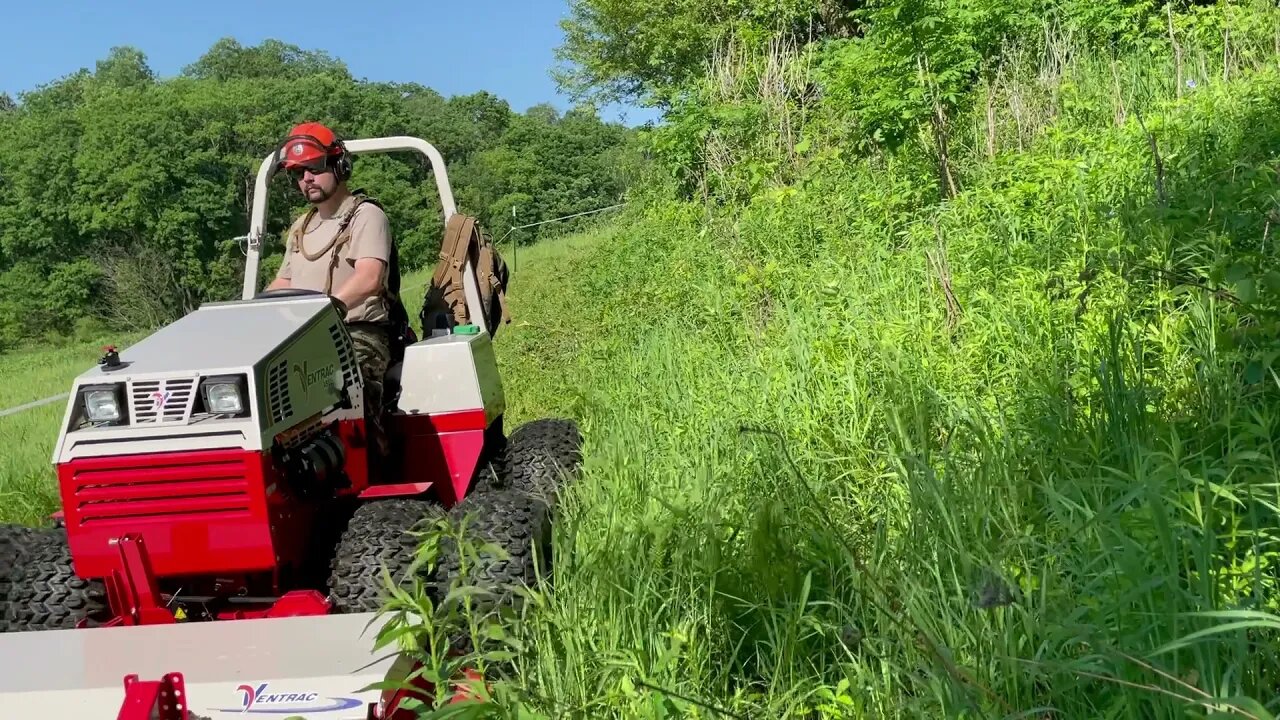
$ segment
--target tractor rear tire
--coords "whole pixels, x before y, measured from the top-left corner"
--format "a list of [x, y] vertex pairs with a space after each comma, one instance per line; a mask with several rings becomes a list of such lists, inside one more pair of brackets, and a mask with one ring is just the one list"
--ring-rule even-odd
[[420, 541], [412, 532], [422, 525], [444, 516], [439, 504], [429, 501], [396, 498], [367, 502], [356, 509], [340, 538], [331, 561], [328, 586], [335, 610], [340, 613], [376, 612], [382, 608], [388, 596], [383, 573], [384, 566], [395, 583], [400, 584], [410, 583], [409, 573], [415, 561]]
[[561, 490], [576, 477], [582, 460], [582, 438], [576, 423], [567, 419], [550, 418], [531, 421], [517, 428], [511, 435], [506, 444], [502, 468], [508, 487], [525, 492], [554, 507]]
[[[435, 601], [440, 605], [454, 588], [468, 587], [480, 590], [479, 594], [470, 595], [473, 609], [485, 614], [502, 606], [519, 607], [522, 598], [512, 590], [521, 585], [536, 586], [540, 574], [546, 576], [551, 542], [551, 525], [548, 505], [515, 488], [469, 495], [452, 508], [449, 513], [454, 532], [440, 538], [439, 555], [432, 581]], [[465, 557], [454, 540], [460, 526], [469, 549]], [[489, 543], [501, 549], [501, 554], [495, 555], [481, 548]], [[463, 601], [461, 595], [452, 602]]]
[[97, 620], [108, 610], [105, 586], [101, 581], [82, 579], [75, 573], [65, 531], [62, 527], [32, 530], [26, 541], [26, 548], [19, 555], [19, 565], [10, 576], [12, 585], [6, 615], [7, 630], [15, 632], [74, 628], [82, 619]]
[[503, 419], [500, 415], [485, 432], [484, 446], [471, 484], [466, 494], [485, 492], [494, 492], [504, 489], [508, 486], [508, 479], [504, 471], [504, 459], [506, 455], [507, 440], [503, 427]]
[[37, 530], [27, 526], [12, 524], [2, 524], [0, 528], [0, 633], [8, 631], [7, 611], [9, 606], [13, 576], [22, 566], [21, 556], [25, 551], [30, 538]]

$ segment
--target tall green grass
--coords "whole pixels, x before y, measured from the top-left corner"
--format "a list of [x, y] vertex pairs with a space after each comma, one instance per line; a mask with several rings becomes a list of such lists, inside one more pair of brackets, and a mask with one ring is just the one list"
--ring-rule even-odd
[[[63, 401], [0, 417], [0, 522], [15, 522], [32, 525], [44, 524], [58, 505], [57, 489], [51, 460], [65, 406]], [[103, 338], [93, 342], [69, 342], [0, 355], [0, 409], [12, 408], [68, 392], [74, 377], [92, 367], [102, 355], [102, 346], [112, 342], [123, 347], [136, 338], [136, 334], [126, 334], [116, 338]]]
[[1280, 79], [1273, 56], [1224, 80], [1210, 78], [1179, 98], [1171, 83], [1145, 103], [1143, 123], [1049, 122], [1023, 150], [1009, 149], [969, 169], [961, 196], [941, 205], [920, 205], [917, 166], [885, 158], [818, 163], [798, 182], [737, 207], [714, 209], [673, 202], [653, 204], [595, 235], [569, 286], [539, 292], [547, 304], [527, 307], [540, 327], [584, 327], [572, 340], [547, 332], [547, 367], [515, 386], [526, 406], [580, 417], [587, 439], [584, 473], [562, 502], [553, 582], [505, 630], [494, 717], [986, 718], [1271, 717], [1280, 712], [1280, 470], [1273, 445], [1280, 413], [1275, 229], [1275, 147], [1280, 147]]
[[[1278, 348], [1274, 147], [1280, 147], [1280, 85], [1273, 55], [1180, 91], [1156, 69], [1140, 94], [1143, 118], [1110, 119], [1101, 91], [1071, 113], [1044, 113], [1026, 136], [1002, 134], [990, 158], [974, 143], [960, 196], [944, 204], [925, 203], [919, 163], [824, 155], [793, 184], [727, 209], [664, 201], [634, 209], [608, 228], [522, 255], [511, 293], [516, 322], [497, 338], [512, 423], [558, 413], [580, 418], [587, 440], [584, 475], [563, 498], [555, 544], [554, 582], [498, 634], [496, 716], [606, 718], [1271, 717], [1280, 712], [1280, 474], [1273, 442], [1280, 419]], [[37, 479], [5, 496], [45, 510], [51, 485]], [[1112, 65], [1095, 60], [1076, 82], [1092, 92]], [[1032, 72], [1019, 91], [1054, 97]], [[36, 434], [10, 430], [10, 445], [24, 447]]]

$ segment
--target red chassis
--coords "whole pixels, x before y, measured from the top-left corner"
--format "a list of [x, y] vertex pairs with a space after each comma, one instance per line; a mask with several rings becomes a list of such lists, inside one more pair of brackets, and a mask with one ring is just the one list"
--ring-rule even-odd
[[[342, 422], [336, 429], [342, 447], [345, 484], [313, 502], [301, 502], [271, 453], [222, 450], [159, 453], [80, 459], [57, 466], [67, 536], [77, 576], [105, 582], [111, 615], [106, 625], [175, 623], [172, 601], [177, 593], [198, 603], [212, 620], [327, 614], [332, 608], [323, 593], [294, 584], [310, 556], [320, 550], [310, 543], [335, 497], [361, 501], [398, 497], [434, 496], [447, 509], [466, 495], [483, 451], [489, 429], [483, 409], [435, 415], [397, 415], [394, 431], [400, 441], [397, 466], [408, 471], [372, 468], [365, 450], [363, 421]], [[209, 608], [225, 600], [235, 605], [216, 610]]]

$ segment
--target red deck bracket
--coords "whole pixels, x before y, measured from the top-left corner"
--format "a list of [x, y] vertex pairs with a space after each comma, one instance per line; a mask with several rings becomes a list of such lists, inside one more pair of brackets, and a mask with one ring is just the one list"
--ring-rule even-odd
[[107, 626], [128, 625], [172, 624], [176, 622], [172, 613], [159, 603], [160, 593], [147, 554], [143, 537], [128, 533], [124, 537], [112, 540], [119, 554], [119, 566], [104, 580], [114, 618], [106, 623]]
[[128, 675], [123, 679], [126, 694], [116, 720], [188, 720], [189, 716], [183, 675], [178, 672], [167, 673], [160, 681], [141, 681], [136, 673]]
[[221, 620], [276, 618], [304, 616], [316, 616], [329, 614], [333, 605], [327, 597], [315, 590], [295, 590], [287, 593], [269, 607], [262, 610], [236, 610], [219, 613], [217, 617]]

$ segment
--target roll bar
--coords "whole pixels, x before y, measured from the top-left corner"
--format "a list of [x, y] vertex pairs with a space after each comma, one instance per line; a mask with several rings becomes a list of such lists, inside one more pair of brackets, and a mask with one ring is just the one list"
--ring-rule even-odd
[[[457, 211], [443, 156], [434, 146], [424, 140], [409, 136], [391, 136], [378, 138], [357, 139], [345, 141], [346, 150], [352, 154], [415, 151], [425, 156], [430, 163], [440, 196], [445, 225]], [[247, 237], [246, 262], [241, 299], [251, 300], [257, 292], [257, 280], [268, 205], [268, 184], [276, 172], [277, 149], [264, 158], [258, 170], [254, 193], [250, 228]], [[480, 301], [474, 269], [468, 260], [464, 280], [464, 290], [472, 322], [487, 330]]]

